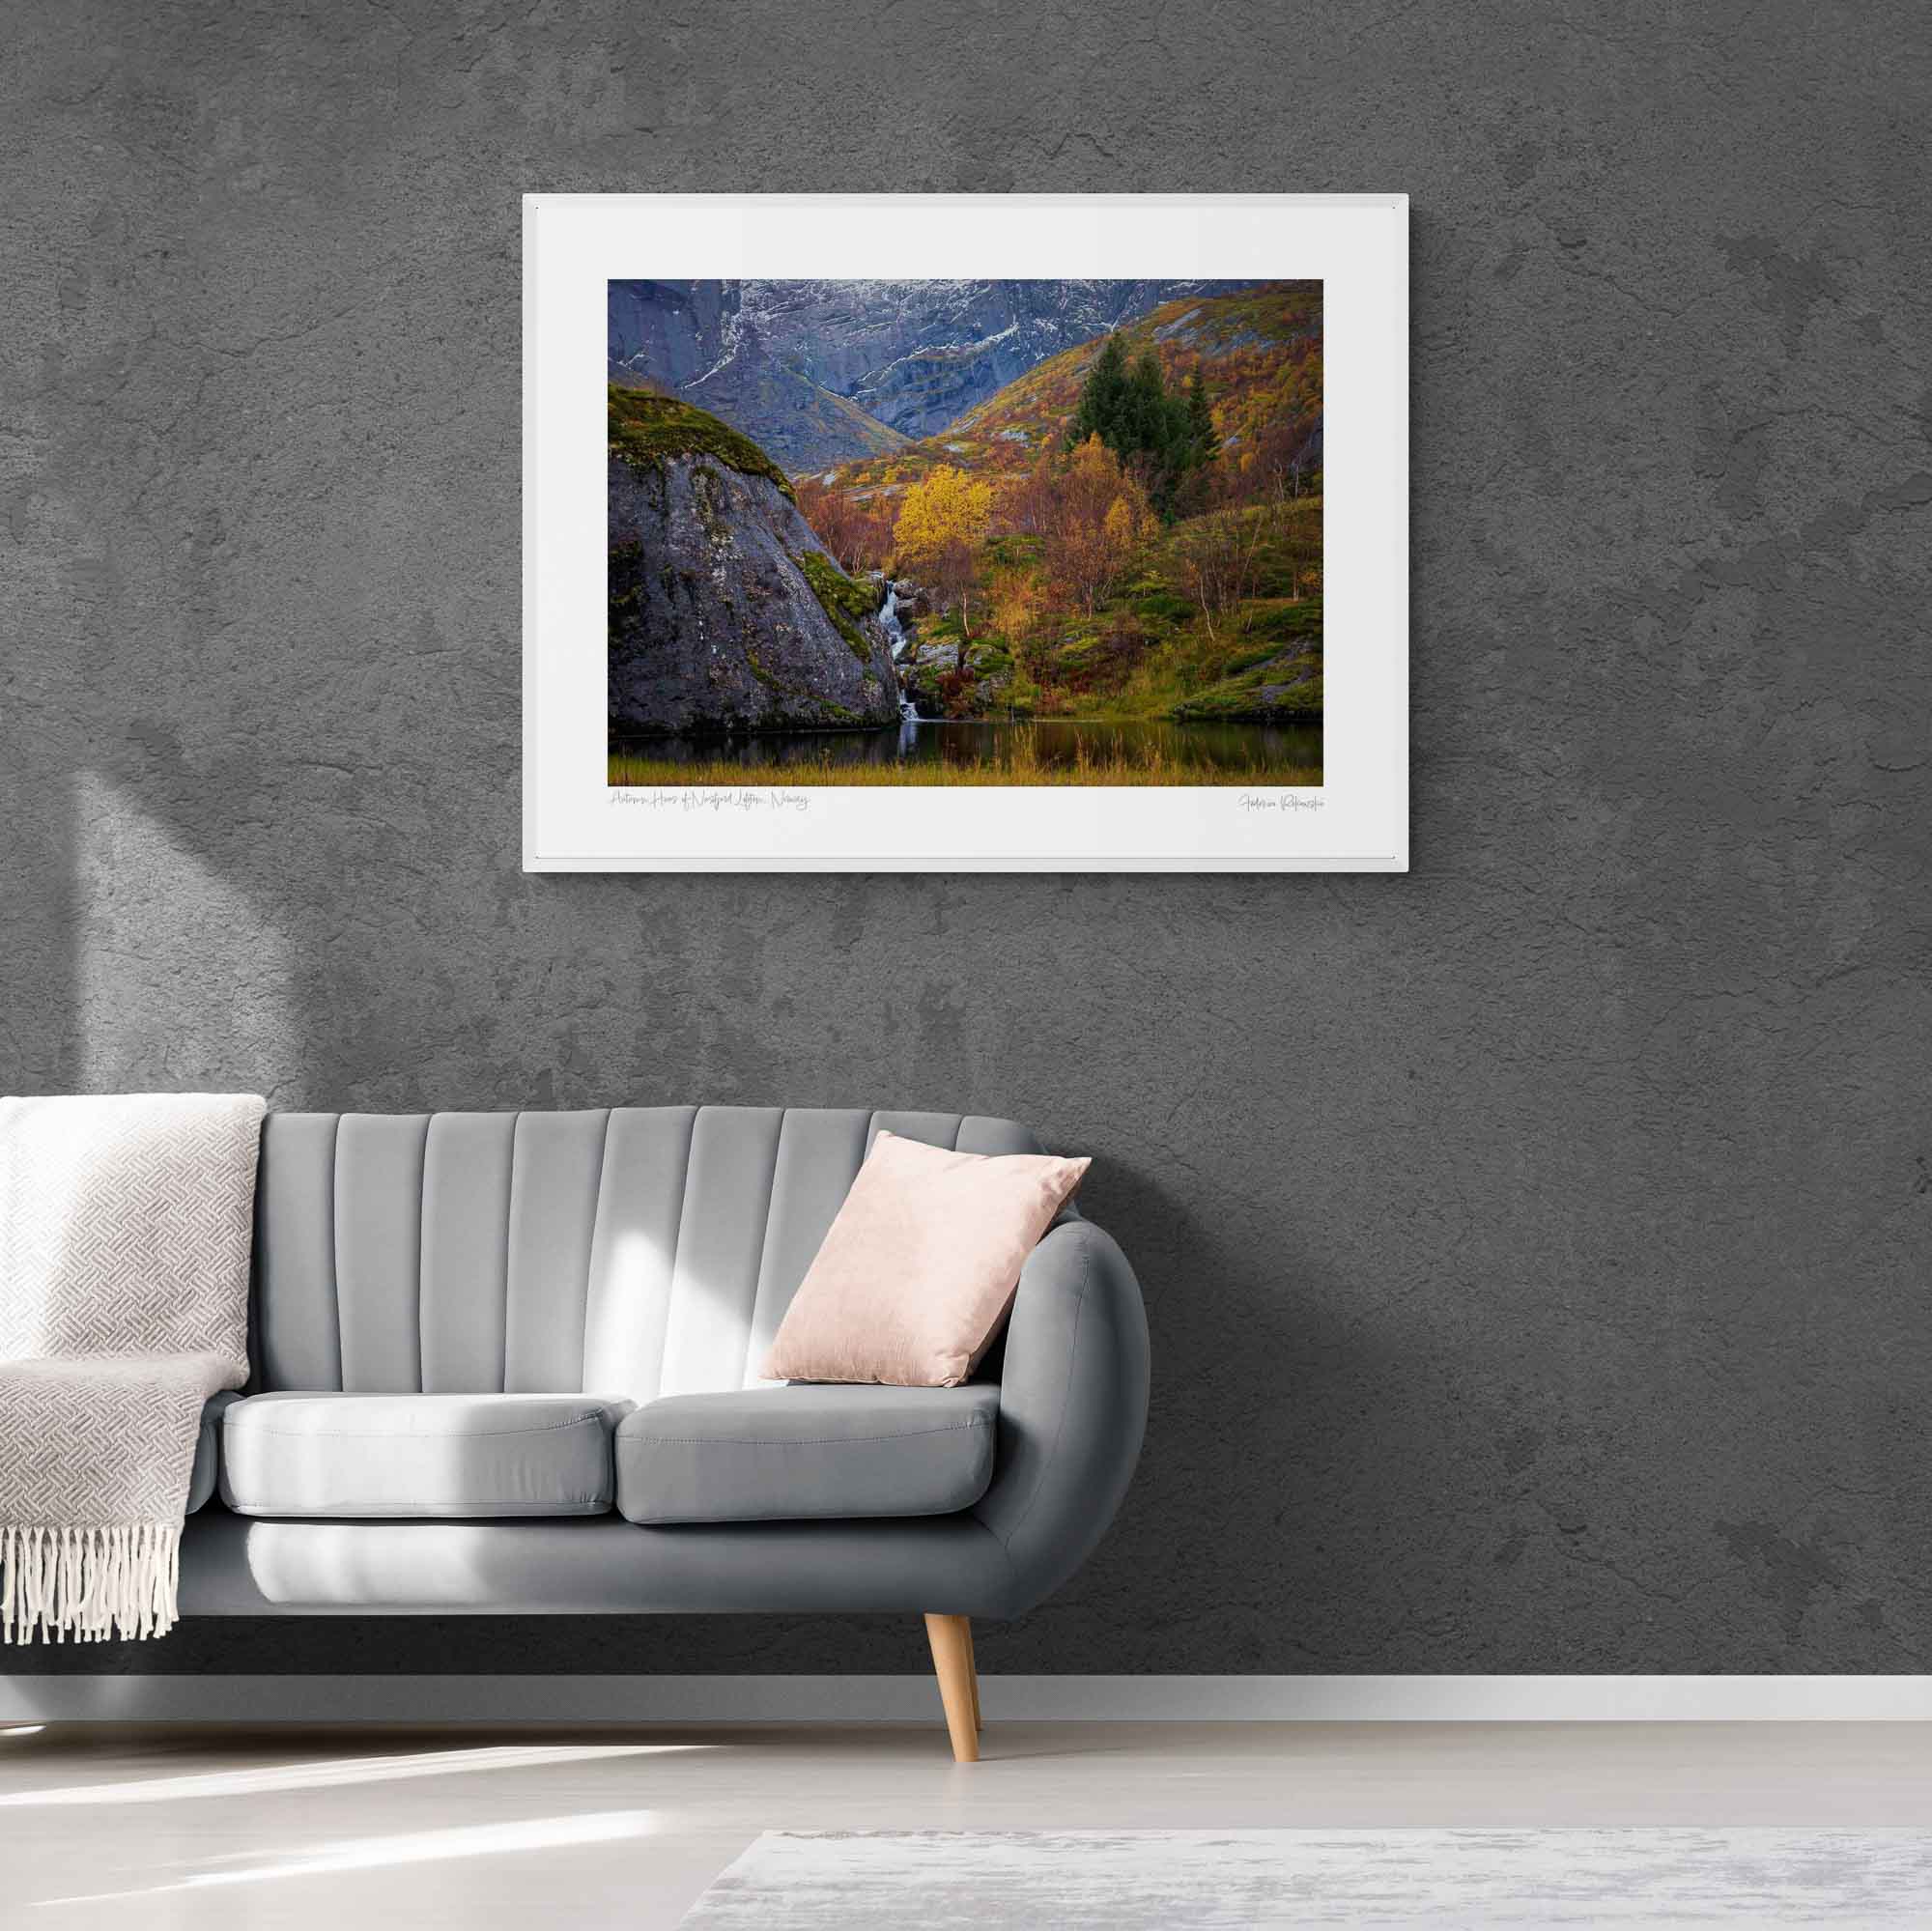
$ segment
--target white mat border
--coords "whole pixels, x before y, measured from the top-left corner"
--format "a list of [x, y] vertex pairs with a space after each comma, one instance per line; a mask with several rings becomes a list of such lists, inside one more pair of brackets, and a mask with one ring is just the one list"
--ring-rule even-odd
[[[624, 1723], [938, 1722], [937, 1690], [926, 1675], [0, 1675], [0, 1724], [48, 1721], [504, 1723]], [[987, 1721], [1854, 1721], [1932, 1720], [1932, 1676], [987, 1676], [980, 1681]]]

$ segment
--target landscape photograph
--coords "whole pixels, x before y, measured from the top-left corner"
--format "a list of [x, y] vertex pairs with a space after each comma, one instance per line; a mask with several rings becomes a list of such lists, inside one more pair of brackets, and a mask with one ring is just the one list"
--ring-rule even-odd
[[611, 786], [875, 785], [1318, 786], [1322, 782], [1322, 285], [1312, 281], [1105, 280], [611, 281], [608, 285], [608, 781]]

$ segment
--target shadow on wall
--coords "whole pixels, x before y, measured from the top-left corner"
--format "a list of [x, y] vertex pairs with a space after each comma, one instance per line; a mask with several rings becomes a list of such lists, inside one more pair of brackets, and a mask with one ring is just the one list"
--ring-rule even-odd
[[9, 729], [0, 766], [0, 920], [5, 924], [4, 965], [0, 965], [0, 1091], [26, 1095], [74, 1091], [78, 1055], [76, 1008], [77, 894], [71, 768], [62, 763], [59, 742], [44, 743], [25, 732]]
[[[650, 1102], [696, 1097], [761, 1101], [983, 1104], [936, 1066], [908, 1093], [901, 1077], [850, 1061], [832, 1093], [786, 1091], [778, 1072], [753, 1092], [690, 1092], [686, 1052], [666, 1057], [643, 1092], [624, 1065], [526, 1093], [484, 1047], [474, 1060], [445, 1037], [428, 1054], [404, 1042], [380, 1065], [370, 1044], [422, 990], [379, 985], [373, 960], [395, 956], [396, 892], [417, 869], [408, 853], [379, 844], [352, 862], [391, 878], [387, 899], [345, 877], [337, 890], [312, 889], [314, 866], [298, 858], [300, 819], [249, 810], [247, 773], [191, 769], [170, 730], [138, 733], [148, 767], [139, 777], [86, 769], [71, 779], [71, 1064], [58, 1082], [76, 1090], [261, 1088], [274, 1104], [398, 1108]], [[1174, 1668], [1201, 1594], [1176, 1590], [1171, 1621], [1122, 1613], [1158, 1567], [1206, 1577], [1225, 1561], [1225, 1510], [1194, 1500], [1236, 1495], [1250, 1462], [1243, 1418], [1278, 1413], [1287, 1389], [1264, 1365], [1292, 1356], [1298, 1326], [1287, 1262], [1258, 1275], [1251, 1242], [1211, 1221], [1182, 1180], [1126, 1165], [1110, 1151], [1096, 1169], [1087, 1208], [1122, 1239], [1143, 1282], [1154, 1335], [1155, 1386], [1148, 1450], [1120, 1522], [1092, 1561], [1055, 1600], [1023, 1623], [988, 1634], [997, 1670]], [[22, 1652], [13, 1668], [108, 1672], [585, 1670], [923, 1670], [923, 1635], [894, 1619], [655, 1618], [448, 1619], [190, 1620], [162, 1645], [94, 1646], [85, 1656]], [[641, 918], [665, 882], [646, 878], [524, 882], [507, 847], [491, 859], [536, 901], [535, 918], [568, 917], [573, 902], [627, 897]], [[808, 893], [812, 881], [697, 880], [727, 928], [755, 892]], [[1204, 1324], [1212, 1329], [1215, 1369], [1201, 1384], [1173, 1365], [1198, 1356]], [[755, 1009], [759, 984], [750, 978], [732, 991]], [[742, 1070], [747, 1040], [724, 1054]], [[384, 808], [364, 806], [362, 827]], [[1177, 1548], [1173, 1522], [1189, 1524]]]
[[[71, 781], [73, 1088], [262, 1086], [274, 1103], [390, 1107], [517, 1104], [472, 1063], [446, 1088], [438, 1065], [403, 1055], [378, 1093], [309, 1090], [367, 1049], [336, 1042], [360, 987], [378, 999], [358, 954], [356, 896], [307, 892], [300, 867], [273, 863], [273, 846], [295, 836], [286, 824], [267, 832], [268, 861], [243, 813], [231, 813], [171, 753], [159, 787], [90, 770]], [[1272, 1583], [1291, 1601], [1310, 1561], [1306, 1489], [1268, 1499], [1283, 1556], [1261, 1557], [1252, 1548], [1254, 1428], [1275, 1436], [1317, 1406], [1315, 1380], [1333, 1374], [1386, 1390], [1397, 1377], [1386, 1352], [1339, 1323], [1323, 1330], [1297, 1286], [1312, 1264], [1256, 1239], [1257, 1228], [1208, 1212], [1197, 1177], [1127, 1164], [1110, 1152], [1097, 1165], [1085, 1206], [1122, 1240], [1144, 1285], [1153, 1337], [1154, 1385], [1147, 1453], [1116, 1529], [1065, 1591], [1024, 1622], [987, 1634], [993, 1670], [1171, 1669], [1183, 1663], [1201, 1621], [1226, 1618], [1208, 1579], [1226, 1567], [1232, 1534], [1257, 1558], [1281, 1564]], [[23, 1652], [12, 1666], [22, 1671], [327, 1671], [923, 1670], [922, 1634], [891, 1618], [506, 1619], [190, 1620], [163, 1645], [95, 1646], [84, 1655]], [[852, 1065], [837, 1097], [961, 1104], [937, 1069], [910, 1095], [894, 1076]], [[639, 1091], [621, 1066], [597, 1089], [555, 1096], [567, 1104], [687, 1098], [688, 1092]], [[549, 895], [624, 894], [647, 900], [658, 880], [547, 882]], [[708, 880], [727, 921], [751, 887]], [[744, 1098], [814, 1102], [822, 1095], [767, 1089]]]
[[[1154, 1390], [1146, 1452], [1112, 1538], [1049, 1608], [1058, 1637], [1135, 1659], [1110, 1667], [1189, 1671], [1208, 1648], [1218, 1671], [1382, 1668], [1403, 1610], [1391, 1599], [1387, 1538], [1406, 1532], [1412, 1550], [1438, 1541], [1467, 1469], [1434, 1432], [1435, 1372], [1425, 1330], [1350, 1290], [1349, 1269], [1315, 1251], [1284, 1246], [1274, 1201], [1255, 1200], [1240, 1218], [1202, 1209], [1207, 1191], [1197, 1176], [1179, 1185], [1169, 1174], [1110, 1168], [1092, 1213], [1106, 1223], [1111, 1200], [1134, 1201], [1147, 1250], [1131, 1250], [1149, 1298]], [[1161, 1583], [1146, 1627], [1122, 1632], [1117, 1603], [1148, 1594], [1132, 1585], [1137, 1566], [1151, 1561]], [[1241, 1599], [1230, 1600], [1213, 1582], [1239, 1564]], [[1291, 1228], [1313, 1228], [1313, 1214], [1287, 1218]]]

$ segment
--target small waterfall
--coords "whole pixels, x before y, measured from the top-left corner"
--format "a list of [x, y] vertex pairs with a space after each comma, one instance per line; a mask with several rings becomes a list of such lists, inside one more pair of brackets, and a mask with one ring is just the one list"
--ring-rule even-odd
[[[889, 580], [885, 580], [886, 596], [882, 607], [876, 616], [889, 640], [891, 658], [896, 666], [909, 640], [897, 611], [897, 597], [895, 585]], [[901, 688], [898, 700], [901, 725], [911, 725], [922, 722], [914, 703]]]

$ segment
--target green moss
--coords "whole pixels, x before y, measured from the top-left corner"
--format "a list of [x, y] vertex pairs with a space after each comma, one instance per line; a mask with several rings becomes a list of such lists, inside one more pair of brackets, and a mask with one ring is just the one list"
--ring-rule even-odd
[[772, 672], [763, 663], [753, 646], [747, 642], [744, 652], [748, 666], [758, 682], [786, 697], [810, 700], [811, 694], [798, 685], [793, 684]]
[[625, 627], [639, 611], [641, 604], [641, 569], [642, 544], [637, 541], [626, 541], [611, 546], [608, 556], [607, 575], [609, 637], [614, 640]]
[[816, 551], [795, 554], [793, 557], [826, 613], [862, 666], [870, 664], [871, 647], [861, 625], [872, 613], [878, 600], [870, 584], [861, 584], [844, 576], [825, 554]]
[[1319, 677], [1307, 685], [1296, 687], [1292, 696], [1271, 704], [1262, 702], [1258, 692], [1212, 691], [1176, 705], [1169, 714], [1177, 722], [1268, 723], [1311, 721], [1323, 715], [1322, 682]]
[[607, 383], [609, 454], [632, 468], [661, 474], [667, 459], [704, 454], [744, 474], [759, 476], [775, 484], [789, 500], [796, 501], [792, 485], [779, 466], [755, 443], [710, 413], [681, 400]]
[[1264, 641], [1257, 645], [1236, 651], [1225, 663], [1225, 676], [1235, 677], [1274, 661], [1281, 656], [1280, 645], [1271, 641]]
[[1194, 615], [1195, 606], [1185, 598], [1164, 589], [1141, 597], [1134, 606], [1135, 613], [1147, 622], [1176, 625], [1187, 622]]
[[1283, 640], [1302, 640], [1319, 641], [1321, 636], [1322, 605], [1319, 597], [1283, 601], [1270, 605], [1250, 605], [1245, 628], [1249, 636]]
[[728, 515], [729, 501], [726, 488], [717, 470], [704, 464], [694, 465], [691, 477], [693, 504], [707, 537], [715, 546], [729, 547], [732, 535]]
[[1280, 654], [1260, 667], [1252, 667], [1174, 705], [1169, 715], [1182, 721], [1264, 722], [1320, 716], [1324, 708], [1321, 655], [1313, 651], [1294, 656]]
[[786, 697], [804, 699], [810, 696], [810, 693], [771, 672], [753, 651], [748, 646], [746, 656], [749, 667], [759, 683]]
[[1043, 540], [1036, 535], [1013, 532], [992, 536], [987, 543], [987, 554], [998, 567], [1025, 567], [1038, 564], [1043, 553]]
[[864, 722], [859, 713], [836, 702], [819, 697], [810, 691], [789, 683], [771, 672], [749, 644], [745, 651], [746, 660], [753, 674], [761, 684], [786, 697], [800, 700], [810, 707], [810, 717], [790, 721], [795, 727], [808, 728], [816, 726], [856, 724]]

